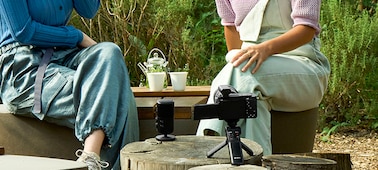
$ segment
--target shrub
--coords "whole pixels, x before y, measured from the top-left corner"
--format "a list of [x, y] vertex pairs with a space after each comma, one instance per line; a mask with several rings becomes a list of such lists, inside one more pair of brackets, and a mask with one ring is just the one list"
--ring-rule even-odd
[[355, 7], [355, 4], [347, 1], [329, 0], [323, 3], [321, 17], [321, 22], [323, 30], [321, 35], [322, 45], [322, 50], [329, 59], [331, 63], [332, 71], [329, 83], [329, 87], [322, 104], [321, 126], [327, 126], [325, 124], [336, 125], [342, 122], [346, 122], [351, 126], [359, 125], [367, 126], [367, 128], [377, 128], [378, 116], [377, 112], [378, 108], [377, 94], [378, 86], [377, 55], [378, 57], [378, 20], [376, 14], [372, 15], [367, 11], [358, 12]]
[[223, 37], [223, 28], [219, 25], [220, 20], [216, 12], [215, 3], [213, 0], [177, 0], [173, 1], [159, 0], [108, 0], [102, 2], [102, 6], [96, 18], [89, 20], [85, 20], [79, 17], [75, 14], [70, 22], [76, 26], [86, 32], [97, 41], [111, 41], [116, 43], [123, 49], [127, 65], [129, 69], [132, 85], [136, 87], [139, 83], [141, 72], [136, 63], [146, 61], [148, 52], [155, 47], [161, 49], [167, 57], [169, 62], [168, 67], [176, 68], [183, 67], [188, 62], [190, 70], [189, 78], [192, 85], [199, 84], [210, 84], [211, 80], [224, 64], [223, 58], [226, 52], [225, 43]]
[[[225, 41], [223, 37], [223, 29], [216, 11], [214, 0], [177, 0], [173, 1], [161, 0], [104, 0], [97, 16], [91, 20], [82, 19], [75, 14], [70, 22], [98, 41], [111, 41], [117, 43], [123, 50], [126, 63], [129, 69], [132, 85], [137, 86], [142, 73], [136, 63], [146, 61], [149, 50], [156, 47], [162, 50], [167, 57], [169, 62], [168, 67], [175, 68], [183, 67], [188, 62], [190, 70], [188, 82], [192, 85], [208, 85], [225, 63], [224, 58], [226, 51]], [[378, 129], [378, 71], [377, 67], [378, 45], [378, 16], [375, 12], [376, 4], [369, 0], [328, 0], [322, 1], [321, 24], [323, 30], [320, 36], [322, 43], [322, 51], [330, 59], [332, 70], [328, 90], [321, 104], [320, 128], [337, 129], [328, 127], [355, 126], [373, 129]]]

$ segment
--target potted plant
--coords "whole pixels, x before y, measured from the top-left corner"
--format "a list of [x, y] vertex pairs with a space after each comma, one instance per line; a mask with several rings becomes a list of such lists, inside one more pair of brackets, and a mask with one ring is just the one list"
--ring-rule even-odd
[[187, 83], [187, 78], [189, 69], [189, 65], [187, 64], [186, 63], [184, 68], [180, 68], [176, 71], [170, 72], [169, 70], [168, 75], [169, 73], [171, 83], [174, 91], [184, 91]]

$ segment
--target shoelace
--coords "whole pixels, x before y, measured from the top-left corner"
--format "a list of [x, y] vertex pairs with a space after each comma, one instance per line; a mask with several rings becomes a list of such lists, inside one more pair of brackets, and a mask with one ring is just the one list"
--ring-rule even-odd
[[[80, 158], [89, 166], [94, 166], [100, 168], [107, 168], [109, 165], [109, 163], [105, 161], [101, 161], [97, 154], [93, 153], [89, 153], [84, 151], [85, 150], [80, 149], [75, 152], [75, 155]], [[88, 158], [94, 161], [87, 161], [87, 157]], [[94, 163], [95, 165], [91, 164]]]

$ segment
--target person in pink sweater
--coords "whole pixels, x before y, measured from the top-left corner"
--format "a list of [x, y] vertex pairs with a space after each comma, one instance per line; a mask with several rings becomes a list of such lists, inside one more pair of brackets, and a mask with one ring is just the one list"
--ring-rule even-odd
[[[264, 155], [272, 154], [271, 135], [271, 123], [270, 110], [289, 112], [296, 112], [303, 111], [318, 107], [327, 88], [330, 71], [330, 65], [328, 60], [320, 51], [320, 45], [318, 37], [321, 31], [319, 20], [321, 0], [286, 0], [216, 0], [217, 11], [221, 19], [221, 23], [224, 27], [224, 31], [228, 52], [226, 56], [227, 63], [212, 82], [211, 92], [208, 103], [212, 103], [214, 94], [219, 85], [231, 85], [240, 93], [253, 93], [258, 96], [257, 107], [257, 118], [253, 119], [239, 120], [238, 124], [242, 129], [242, 137], [254, 140], [262, 146]], [[206, 135], [211, 134], [224, 135], [225, 122], [217, 119], [201, 120], [196, 135]]]

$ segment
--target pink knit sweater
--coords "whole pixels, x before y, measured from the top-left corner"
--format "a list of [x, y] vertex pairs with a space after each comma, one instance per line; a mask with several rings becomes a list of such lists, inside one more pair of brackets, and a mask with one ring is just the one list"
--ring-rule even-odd
[[[238, 29], [240, 25], [246, 16], [249, 12], [256, 4], [259, 0], [215, 0], [217, 8], [218, 13], [221, 19], [221, 24], [225, 26], [234, 26]], [[293, 27], [297, 25], [306, 25], [312, 27], [317, 30], [318, 35], [320, 31], [319, 20], [320, 12], [321, 0], [291, 0], [292, 10], [291, 17], [294, 22]]]

